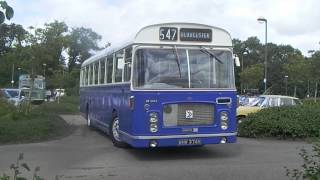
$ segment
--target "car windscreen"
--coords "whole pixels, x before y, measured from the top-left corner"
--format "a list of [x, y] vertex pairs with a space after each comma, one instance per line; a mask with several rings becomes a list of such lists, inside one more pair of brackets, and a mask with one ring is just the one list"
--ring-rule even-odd
[[19, 91], [17, 90], [6, 90], [7, 93], [11, 98], [15, 98], [19, 97]]

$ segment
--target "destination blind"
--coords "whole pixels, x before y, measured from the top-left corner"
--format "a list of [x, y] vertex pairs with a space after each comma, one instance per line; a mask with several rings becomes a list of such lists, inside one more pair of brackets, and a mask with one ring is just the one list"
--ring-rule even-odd
[[211, 29], [199, 29], [185, 28], [181, 28], [180, 31], [180, 40], [183, 41], [194, 41], [207, 42], [211, 42], [212, 40], [212, 33]]

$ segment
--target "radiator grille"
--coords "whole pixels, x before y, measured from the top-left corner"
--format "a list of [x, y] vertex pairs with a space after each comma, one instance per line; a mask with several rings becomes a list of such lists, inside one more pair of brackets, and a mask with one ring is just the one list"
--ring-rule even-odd
[[163, 112], [163, 114], [164, 126], [168, 127], [173, 126], [177, 126], [198, 125], [208, 125], [213, 124], [214, 111], [214, 107], [213, 104], [203, 103], [183, 103], [179, 104], [168, 104], [164, 105]]

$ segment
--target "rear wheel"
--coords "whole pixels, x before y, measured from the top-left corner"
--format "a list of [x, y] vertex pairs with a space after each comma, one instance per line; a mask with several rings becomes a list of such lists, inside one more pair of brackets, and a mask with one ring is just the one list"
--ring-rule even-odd
[[125, 148], [129, 146], [126, 143], [122, 142], [120, 138], [119, 125], [119, 119], [117, 116], [113, 118], [110, 128], [110, 137], [114, 145], [117, 147]]

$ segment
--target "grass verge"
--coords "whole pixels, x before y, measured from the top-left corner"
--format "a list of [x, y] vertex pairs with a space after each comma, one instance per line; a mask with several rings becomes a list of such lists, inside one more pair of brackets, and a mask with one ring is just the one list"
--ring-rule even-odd
[[36, 142], [54, 139], [65, 136], [69, 134], [73, 131], [74, 127], [67, 124], [59, 115], [62, 114], [76, 114], [78, 111], [78, 102], [77, 97], [66, 97], [61, 99], [60, 103], [54, 102], [44, 103], [38, 106], [34, 106], [29, 114], [25, 114], [20, 112], [15, 108], [3, 102], [0, 102], [0, 144], [27, 143], [32, 142]]

